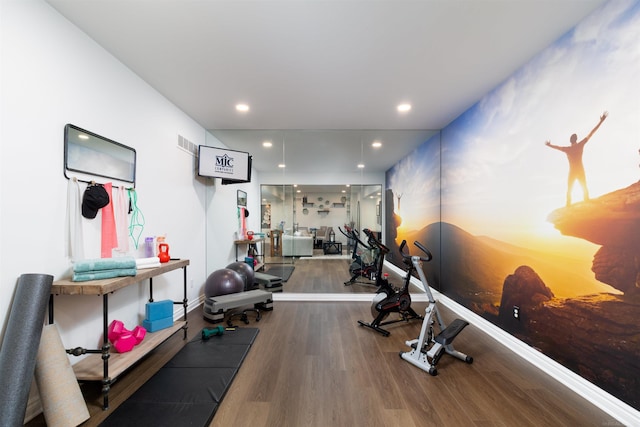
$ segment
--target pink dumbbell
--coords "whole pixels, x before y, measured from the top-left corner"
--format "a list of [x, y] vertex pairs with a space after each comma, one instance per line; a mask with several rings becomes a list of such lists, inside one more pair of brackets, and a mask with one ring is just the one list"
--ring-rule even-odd
[[131, 351], [136, 344], [136, 338], [130, 331], [122, 334], [119, 338], [115, 339], [112, 343], [114, 347], [118, 353], [123, 353]]
[[137, 326], [133, 329], [132, 333], [134, 336], [136, 340], [136, 345], [143, 341], [144, 338], [146, 334], [146, 329], [141, 326]]
[[118, 320], [113, 320], [109, 326], [108, 331], [108, 337], [109, 341], [113, 343], [113, 342], [119, 338], [122, 334], [132, 332], [125, 328], [123, 322]]
[[118, 320], [113, 320], [108, 329], [108, 338], [118, 353], [122, 353], [131, 351], [135, 345], [139, 344], [144, 338], [146, 334], [146, 329], [140, 326], [136, 326], [133, 331], [130, 331], [124, 327], [124, 323]]

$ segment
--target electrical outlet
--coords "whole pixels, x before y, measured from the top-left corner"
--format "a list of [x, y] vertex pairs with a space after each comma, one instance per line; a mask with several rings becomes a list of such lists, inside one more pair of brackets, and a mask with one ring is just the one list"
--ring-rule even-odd
[[513, 306], [513, 317], [518, 320], [520, 320], [520, 310], [519, 306]]

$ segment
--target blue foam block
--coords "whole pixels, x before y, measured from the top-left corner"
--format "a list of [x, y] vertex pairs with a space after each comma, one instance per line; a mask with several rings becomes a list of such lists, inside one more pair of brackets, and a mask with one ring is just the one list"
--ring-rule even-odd
[[245, 263], [249, 265], [253, 270], [254, 267], [254, 258], [252, 257], [245, 257]]
[[143, 327], [149, 332], [153, 332], [173, 326], [173, 316], [169, 316], [169, 317], [158, 319], [151, 321], [147, 319], [143, 320]]
[[170, 300], [164, 300], [160, 301], [147, 303], [145, 308], [146, 316], [146, 320], [153, 321], [164, 318], [173, 316], [173, 302]]

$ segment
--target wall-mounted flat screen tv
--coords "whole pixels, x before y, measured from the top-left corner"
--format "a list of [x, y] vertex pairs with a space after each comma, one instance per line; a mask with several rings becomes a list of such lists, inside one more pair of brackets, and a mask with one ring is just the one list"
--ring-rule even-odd
[[198, 175], [203, 177], [222, 178], [223, 184], [228, 183], [233, 183], [250, 182], [251, 178], [251, 156], [246, 152], [238, 151], [203, 145], [199, 145], [198, 156]]

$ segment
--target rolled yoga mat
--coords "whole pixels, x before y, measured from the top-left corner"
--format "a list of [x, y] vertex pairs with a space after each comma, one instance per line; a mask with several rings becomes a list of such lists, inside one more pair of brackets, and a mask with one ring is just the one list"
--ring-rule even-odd
[[37, 353], [43, 328], [44, 318], [53, 280], [53, 276], [42, 274], [23, 274], [19, 278], [5, 333], [0, 351], [0, 414], [2, 414], [2, 425], [8, 427], [19, 426], [23, 425], [31, 383], [34, 373]]
[[55, 324], [51, 324], [44, 327], [37, 355], [35, 370], [35, 378], [43, 408], [43, 413], [48, 427], [74, 427], [89, 419], [90, 415], [83, 396], [72, 368]]

